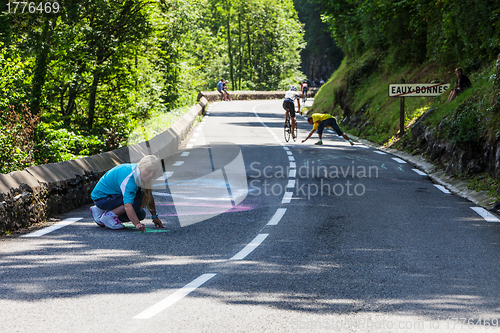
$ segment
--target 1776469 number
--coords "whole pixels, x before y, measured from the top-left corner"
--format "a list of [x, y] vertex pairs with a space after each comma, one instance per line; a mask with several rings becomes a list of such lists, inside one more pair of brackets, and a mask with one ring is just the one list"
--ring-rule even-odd
[[7, 14], [26, 13], [34, 14], [39, 13], [39, 14], [46, 13], [46, 14], [53, 13], [58, 13], [60, 9], [60, 6], [58, 2], [49, 2], [51, 1], [43, 2], [22, 2], [9, 1], [7, 4]]

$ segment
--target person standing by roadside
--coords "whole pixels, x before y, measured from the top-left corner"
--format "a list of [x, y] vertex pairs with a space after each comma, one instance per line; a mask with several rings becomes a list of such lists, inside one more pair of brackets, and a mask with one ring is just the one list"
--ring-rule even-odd
[[90, 208], [94, 220], [99, 226], [114, 229], [122, 229], [126, 227], [121, 223], [131, 221], [138, 231], [145, 232], [145, 226], [141, 221], [146, 217], [145, 206], [150, 211], [154, 223], [156, 227], [164, 227], [157, 214], [154, 199], [152, 195], [152, 182], [161, 172], [161, 163], [154, 155], [147, 155], [140, 160], [138, 164], [124, 164], [116, 166], [107, 172], [99, 181], [91, 193], [91, 197], [95, 205]]

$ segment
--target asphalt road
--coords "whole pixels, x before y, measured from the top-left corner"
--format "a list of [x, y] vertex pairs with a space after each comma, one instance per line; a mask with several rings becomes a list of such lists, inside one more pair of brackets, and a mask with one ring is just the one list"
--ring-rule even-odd
[[168, 227], [158, 231], [148, 219], [146, 234], [130, 229], [114, 231], [99, 227], [93, 222], [87, 206], [59, 217], [61, 223], [21, 237], [11, 237], [0, 240], [0, 332], [478, 332], [499, 331], [500, 311], [500, 225], [492, 216], [488, 222], [475, 205], [465, 199], [444, 192], [411, 165], [390, 155], [359, 144], [352, 146], [332, 133], [324, 134], [324, 146], [315, 146], [317, 135], [305, 143], [300, 143], [312, 127], [299, 117], [299, 141], [286, 143], [283, 139], [283, 116], [281, 101], [234, 101], [211, 103], [207, 117], [196, 126], [178, 154], [164, 159], [164, 176], [157, 180], [154, 193], [160, 217]]

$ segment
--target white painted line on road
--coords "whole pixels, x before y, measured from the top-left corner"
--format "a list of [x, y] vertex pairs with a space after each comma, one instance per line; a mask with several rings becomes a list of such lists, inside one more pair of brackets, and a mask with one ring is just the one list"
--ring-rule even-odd
[[291, 201], [291, 197], [292, 199], [293, 192], [285, 192], [284, 196], [281, 203], [284, 204], [290, 203]]
[[294, 155], [293, 154], [291, 151], [287, 150], [286, 152], [288, 156], [289, 155], [290, 157], [290, 155]]
[[84, 219], [82, 218], [68, 218], [53, 225], [49, 227], [36, 231], [32, 233], [21, 236], [25, 238], [38, 237], [42, 236], [59, 229], [78, 221]]
[[413, 171], [422, 176], [427, 176], [427, 173], [424, 172], [418, 169], [412, 169]]
[[287, 151], [289, 151], [289, 148], [285, 146], [283, 146], [283, 149]]
[[383, 155], [387, 155], [387, 153], [379, 151], [375, 151], [375, 153]]
[[291, 179], [288, 181], [287, 188], [295, 188], [296, 181], [295, 179]]
[[392, 158], [393, 160], [401, 164], [406, 164], [407, 162], [399, 158]]
[[434, 186], [444, 193], [447, 194], [451, 194], [451, 192], [443, 186], [441, 185], [434, 184]]
[[198, 136], [199, 138], [200, 134], [199, 132], [195, 132], [194, 134], [193, 132], [193, 137], [197, 138]]
[[167, 308], [183, 298], [196, 289], [215, 276], [217, 274], [204, 274], [199, 277], [191, 282], [182, 288], [178, 290], [163, 300], [159, 302], [135, 316], [134, 315], [133, 319], [149, 319]]
[[479, 207], [469, 207], [482, 217], [488, 222], [500, 222], [500, 220], [492, 214], [487, 211], [486, 209]]
[[287, 209], [285, 208], [279, 208], [271, 219], [271, 220], [266, 224], [270, 226], [273, 225], [277, 225], [280, 221], [281, 219], [284, 215]]
[[176, 166], [180, 166], [184, 164], [184, 161], [178, 161], [174, 163], [173, 166], [178, 167]]
[[229, 259], [232, 260], [241, 260], [243, 259], [254, 250], [266, 239], [269, 234], [258, 234], [254, 239], [239, 252], [231, 258]]
[[369, 149], [370, 148], [364, 145], [356, 145], [357, 147], [365, 149]]
[[294, 162], [290, 162], [290, 168], [292, 169], [296, 168], [296, 163]]
[[172, 176], [174, 172], [164, 172], [163, 175], [157, 178], [156, 177], [156, 181], [162, 182], [163, 181], [167, 179]]
[[295, 178], [296, 176], [296, 169], [293, 169], [289, 170], [289, 178]]
[[192, 142], [193, 143], [197, 141], [197, 138], [191, 138], [189, 142]]
[[186, 147], [188, 149], [190, 149], [194, 147], [194, 145], [192, 144], [187, 144]]
[[185, 157], [189, 156], [190, 152], [184, 152], [179, 156], [184, 157]]
[[291, 156], [288, 156], [289, 161], [293, 161], [291, 162], [295, 161], [294, 157], [290, 155]]

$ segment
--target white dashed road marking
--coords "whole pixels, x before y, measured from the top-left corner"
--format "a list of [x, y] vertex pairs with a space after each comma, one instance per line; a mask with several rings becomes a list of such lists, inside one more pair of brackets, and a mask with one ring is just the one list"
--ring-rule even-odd
[[407, 162], [399, 158], [392, 158], [393, 160], [401, 164], [406, 164]]
[[496, 222], [496, 223], [500, 222], [500, 220], [492, 214], [485, 209], [481, 207], [469, 207], [482, 217], [488, 222]]
[[84, 219], [82, 218], [68, 218], [53, 225], [49, 227], [36, 231], [32, 233], [21, 236], [22, 237], [28, 238], [35, 237], [39, 237], [47, 234], [51, 232], [59, 229], [78, 221]]
[[266, 239], [269, 234], [259, 234], [244, 248], [230, 259], [231, 260], [241, 260], [243, 259], [254, 250]]
[[434, 184], [434, 186], [444, 193], [447, 194], [451, 194], [451, 192], [443, 186], [441, 185]]
[[134, 319], [148, 319], [154, 316], [167, 308], [183, 298], [190, 293], [215, 276], [217, 274], [204, 274], [199, 277], [188, 284], [182, 288], [178, 290], [163, 300], [159, 302], [135, 316]]

